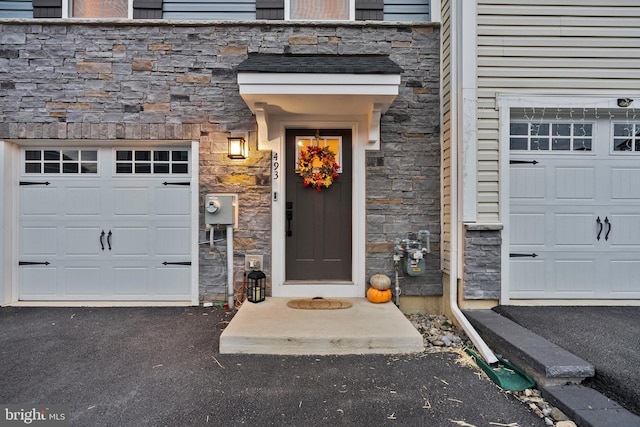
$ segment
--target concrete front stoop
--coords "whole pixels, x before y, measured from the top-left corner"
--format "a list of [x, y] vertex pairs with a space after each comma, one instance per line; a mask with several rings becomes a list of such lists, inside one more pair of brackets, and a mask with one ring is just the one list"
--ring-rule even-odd
[[595, 369], [593, 365], [497, 313], [491, 310], [467, 310], [464, 314], [493, 351], [524, 371], [536, 381], [543, 395], [548, 402], [557, 407], [581, 427], [599, 427], [603, 426], [614, 427], [640, 427], [640, 418], [595, 390], [580, 384], [584, 379], [595, 376]]
[[424, 350], [423, 337], [393, 303], [374, 304], [363, 298], [340, 298], [352, 302], [352, 307], [344, 309], [317, 310], [294, 309], [287, 306], [288, 298], [268, 297], [265, 301], [258, 303], [245, 302], [221, 334], [219, 352], [225, 354], [323, 355], [370, 354], [396, 354], [420, 352]]

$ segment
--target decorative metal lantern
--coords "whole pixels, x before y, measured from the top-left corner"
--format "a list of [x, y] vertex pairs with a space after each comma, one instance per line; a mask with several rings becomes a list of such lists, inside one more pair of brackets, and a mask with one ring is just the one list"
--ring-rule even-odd
[[244, 137], [228, 137], [228, 157], [232, 159], [246, 159], [248, 156], [248, 146]]
[[255, 270], [248, 273], [246, 282], [247, 296], [248, 301], [255, 303], [257, 303], [265, 300], [266, 288], [266, 276], [261, 270]]

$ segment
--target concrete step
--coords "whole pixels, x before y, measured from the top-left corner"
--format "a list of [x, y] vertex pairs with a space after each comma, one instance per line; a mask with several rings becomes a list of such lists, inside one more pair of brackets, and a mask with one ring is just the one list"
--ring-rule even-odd
[[467, 310], [464, 314], [493, 351], [509, 361], [527, 373], [541, 386], [548, 386], [570, 384], [578, 384], [586, 378], [595, 376], [595, 367], [589, 363], [523, 327], [491, 310]]
[[352, 303], [352, 307], [346, 309], [328, 310], [314, 310], [294, 309], [287, 306], [288, 298], [271, 298], [259, 303], [245, 302], [222, 333], [220, 339], [220, 353], [227, 354], [327, 355], [364, 354], [395, 354], [420, 352], [424, 350], [423, 337], [393, 303], [375, 304], [371, 303], [364, 298], [344, 298]]
[[582, 427], [599, 427], [603, 426], [614, 427], [640, 427], [640, 417], [627, 410], [614, 401], [610, 399], [593, 389], [584, 386], [572, 384], [574, 385], [553, 386], [545, 387], [541, 389], [543, 397], [547, 401], [561, 410], [566, 415], [578, 425]]

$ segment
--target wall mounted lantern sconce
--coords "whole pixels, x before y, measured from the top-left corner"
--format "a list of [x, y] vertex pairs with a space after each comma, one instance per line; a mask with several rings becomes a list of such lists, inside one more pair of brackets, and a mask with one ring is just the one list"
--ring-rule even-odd
[[248, 144], [244, 137], [230, 136], [228, 139], [228, 157], [232, 159], [240, 160], [248, 158]]
[[620, 107], [628, 107], [632, 104], [634, 100], [629, 98], [621, 98], [617, 99], [617, 105]]

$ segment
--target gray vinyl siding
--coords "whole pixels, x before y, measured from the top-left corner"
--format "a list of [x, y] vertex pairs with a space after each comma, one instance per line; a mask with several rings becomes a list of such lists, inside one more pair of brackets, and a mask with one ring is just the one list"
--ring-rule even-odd
[[485, 222], [499, 221], [499, 123], [496, 108], [496, 93], [567, 94], [592, 95], [637, 92], [640, 88], [640, 2], [632, 0], [557, 0], [541, 2], [534, 0], [478, 0], [478, 56], [478, 220]]
[[232, 1], [216, 0], [164, 0], [163, 5], [163, 19], [193, 20], [256, 20], [256, 11], [255, 0], [236, 0]]
[[0, 18], [33, 18], [33, 11], [32, 4], [31, 0], [14, 0], [10, 1], [0, 1]]
[[431, 21], [430, 6], [430, 0], [384, 0], [384, 21], [410, 21], [427, 22]]
[[441, 238], [442, 240], [442, 270], [446, 273], [450, 273], [451, 241], [451, 193], [451, 150], [452, 146], [451, 135], [451, 86], [452, 82], [451, 69], [451, 25], [450, 4], [449, 0], [443, 0], [441, 12], [441, 34], [442, 44], [441, 63], [442, 111], [442, 151], [441, 155], [442, 159], [442, 202], [441, 224], [442, 230]]

